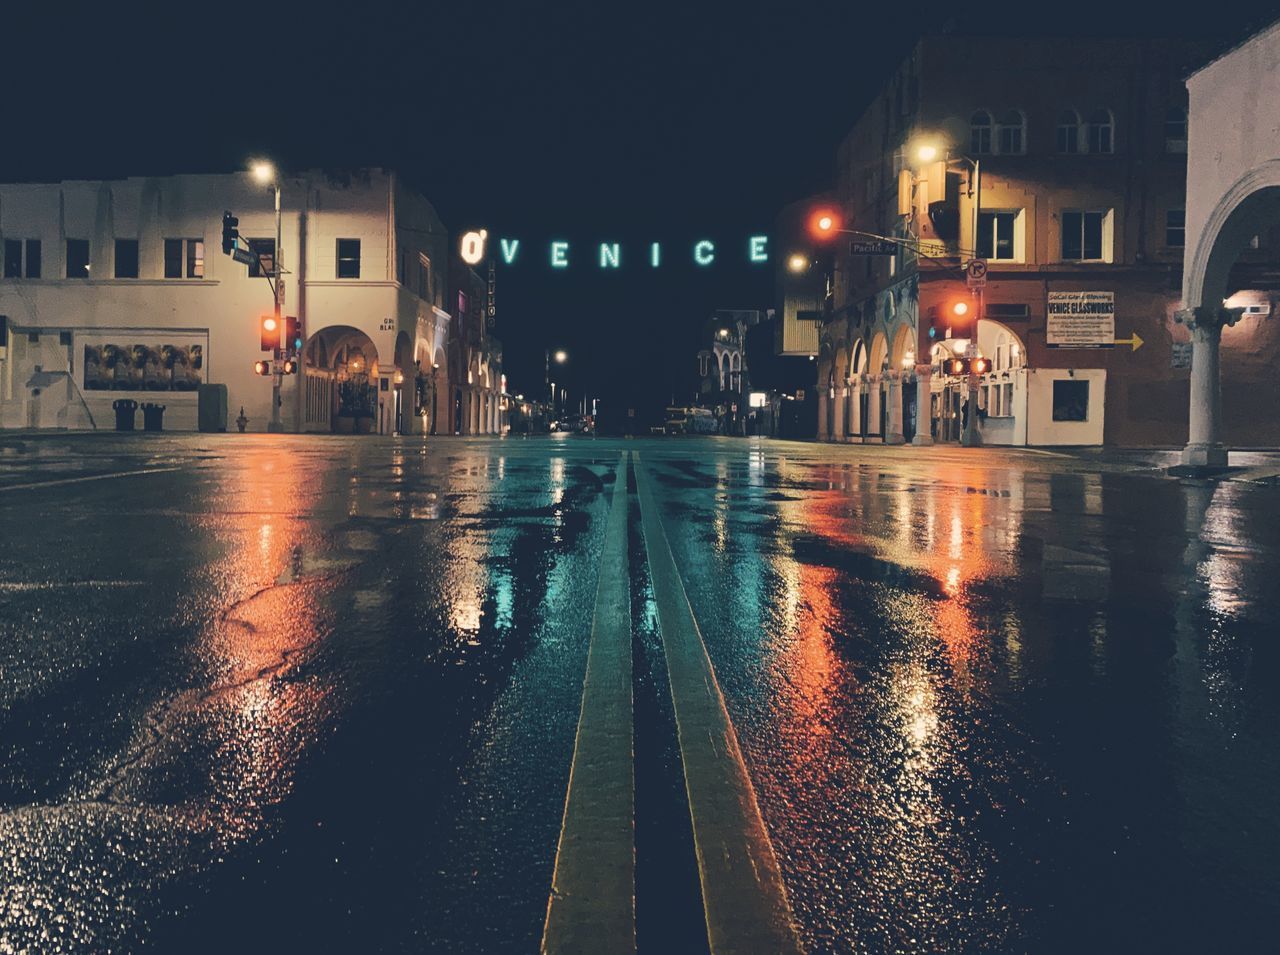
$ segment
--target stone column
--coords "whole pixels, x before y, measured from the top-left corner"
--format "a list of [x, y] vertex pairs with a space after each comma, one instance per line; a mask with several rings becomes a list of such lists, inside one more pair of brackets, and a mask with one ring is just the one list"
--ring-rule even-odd
[[895, 370], [888, 373], [886, 377], [888, 381], [886, 431], [884, 438], [884, 444], [902, 444], [906, 442], [903, 433], [903, 425], [902, 390], [901, 373]]
[[916, 431], [912, 443], [916, 445], [930, 445], [934, 443], [932, 435], [931, 396], [931, 380], [932, 366], [927, 364], [917, 364], [915, 368], [917, 395], [916, 399], [917, 411], [917, 420]]
[[842, 380], [835, 387], [833, 437], [834, 442], [840, 443], [845, 441], [845, 410], [847, 403], [847, 387]]
[[1191, 467], [1226, 467], [1228, 458], [1227, 450], [1221, 441], [1220, 349], [1222, 328], [1236, 324], [1243, 309], [1196, 307], [1177, 311], [1175, 319], [1190, 328], [1193, 344], [1190, 395], [1189, 440], [1181, 455], [1181, 465]]
[[824, 385], [819, 395], [820, 399], [818, 403], [818, 417], [817, 438], [820, 442], [828, 440], [828, 433], [827, 424], [829, 399], [829, 386]]

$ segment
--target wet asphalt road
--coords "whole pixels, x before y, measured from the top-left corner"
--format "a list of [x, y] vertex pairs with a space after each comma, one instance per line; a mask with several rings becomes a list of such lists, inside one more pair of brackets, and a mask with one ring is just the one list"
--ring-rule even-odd
[[[142, 435], [0, 440], [0, 944], [5, 951], [535, 950], [542, 930], [573, 749], [609, 496], [622, 449], [639, 452], [745, 757], [803, 943], [817, 951], [1202, 951], [1270, 948], [1280, 897], [1280, 595], [1280, 489], [1255, 484], [1178, 482], [1141, 468], [986, 449], [862, 449], [730, 440], [394, 439]], [[637, 933], [641, 951], [705, 951], [689, 819], [635, 497], [629, 504], [636, 728]]]

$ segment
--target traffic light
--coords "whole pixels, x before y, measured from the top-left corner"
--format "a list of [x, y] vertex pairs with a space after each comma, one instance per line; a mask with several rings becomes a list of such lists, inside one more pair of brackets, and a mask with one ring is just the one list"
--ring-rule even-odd
[[280, 328], [281, 322], [273, 315], [263, 315], [260, 320], [260, 346], [263, 351], [274, 351], [281, 346]]
[[970, 370], [972, 374], [981, 375], [987, 373], [990, 369], [990, 361], [984, 357], [977, 357], [970, 360]]
[[238, 218], [229, 211], [224, 211], [222, 223], [222, 249], [224, 254], [230, 255], [235, 248], [239, 236], [238, 229]]
[[968, 360], [961, 358], [953, 358], [947, 360], [944, 364], [945, 371], [948, 375], [957, 376], [962, 376], [968, 373]]
[[955, 358], [947, 359], [943, 364], [943, 369], [946, 374], [954, 376], [981, 375], [990, 371], [991, 367], [990, 359], [983, 357], [975, 357], [971, 358]]
[[284, 320], [284, 327], [283, 348], [287, 354], [296, 354], [301, 352], [304, 343], [301, 322], [297, 316], [287, 316]]
[[820, 206], [811, 211], [808, 220], [808, 229], [813, 237], [820, 240], [832, 240], [841, 230], [841, 220], [838, 212], [834, 207]]
[[298, 362], [293, 358], [287, 358], [282, 361], [281, 370], [282, 374], [288, 375], [297, 373], [298, 367]]
[[254, 371], [256, 375], [265, 376], [271, 374], [271, 362], [266, 360], [260, 360], [254, 363]]

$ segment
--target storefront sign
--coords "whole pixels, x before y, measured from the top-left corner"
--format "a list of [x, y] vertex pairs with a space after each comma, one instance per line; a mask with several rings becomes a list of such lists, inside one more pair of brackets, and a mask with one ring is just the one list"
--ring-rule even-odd
[[[602, 270], [617, 270], [628, 267], [660, 268], [665, 258], [662, 243], [654, 242], [633, 246], [611, 241], [586, 244], [585, 248], [563, 240], [552, 240], [545, 248], [549, 267], [559, 270], [589, 263]], [[460, 256], [469, 265], [479, 264], [487, 255], [489, 232], [483, 229], [464, 232], [460, 242]], [[712, 239], [699, 239], [687, 248], [692, 261], [698, 267], [709, 267], [719, 260], [722, 250]], [[769, 238], [765, 235], [752, 235], [747, 238], [743, 248], [745, 260], [752, 266], [769, 262]], [[498, 244], [504, 266], [515, 266], [523, 259], [524, 246], [519, 238], [499, 237]]]
[[1114, 293], [1110, 291], [1049, 291], [1047, 309], [1046, 342], [1048, 347], [1072, 348], [1109, 348], [1115, 345], [1115, 316]]

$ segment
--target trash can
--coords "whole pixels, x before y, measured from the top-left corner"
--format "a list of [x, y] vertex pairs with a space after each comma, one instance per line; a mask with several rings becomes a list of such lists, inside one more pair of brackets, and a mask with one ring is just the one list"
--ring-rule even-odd
[[152, 403], [142, 403], [142, 408], [144, 419], [144, 430], [149, 432], [153, 431], [157, 432], [162, 431], [162, 420], [164, 411], [166, 406]]
[[134, 399], [117, 399], [111, 404], [116, 418], [116, 431], [135, 431], [135, 417], [138, 404]]

